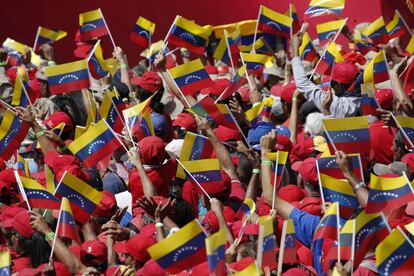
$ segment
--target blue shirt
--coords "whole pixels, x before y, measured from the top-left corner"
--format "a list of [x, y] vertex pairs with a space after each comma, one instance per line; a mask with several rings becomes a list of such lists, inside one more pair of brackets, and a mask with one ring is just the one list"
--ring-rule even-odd
[[293, 221], [295, 229], [295, 237], [303, 244], [307, 247], [310, 248], [312, 241], [313, 236], [316, 229], [319, 223], [321, 218], [300, 210], [296, 208], [291, 211], [290, 217]]

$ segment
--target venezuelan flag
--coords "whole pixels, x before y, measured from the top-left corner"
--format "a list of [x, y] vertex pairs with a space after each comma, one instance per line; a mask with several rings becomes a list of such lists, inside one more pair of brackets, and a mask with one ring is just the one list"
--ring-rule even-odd
[[331, 21], [323, 23], [316, 25], [316, 29], [318, 34], [319, 40], [321, 44], [333, 39], [339, 30], [342, 29], [346, 21], [345, 19], [341, 19], [339, 20]]
[[406, 47], [405, 51], [406, 51], [411, 54], [413, 54], [414, 52], [414, 36], [412, 36], [409, 42]]
[[21, 78], [18, 74], [15, 79], [15, 83], [13, 91], [13, 95], [11, 103], [12, 106], [17, 106], [26, 107], [30, 104], [30, 100], [28, 94], [27, 95], [27, 90], [29, 86], [27, 82], [21, 79]]
[[263, 32], [271, 34], [288, 38], [290, 37], [291, 30], [293, 19], [289, 16], [287, 16], [281, 13], [276, 12], [262, 5], [261, 4], [260, 10], [260, 14], [258, 20], [258, 29]]
[[41, 45], [46, 44], [51, 44], [67, 36], [67, 32], [60, 30], [54, 29], [50, 29], [43, 27], [39, 26], [38, 29], [36, 44], [36, 50], [40, 48]]
[[335, 63], [339, 62], [343, 62], [344, 60], [343, 56], [342, 56], [338, 47], [334, 42], [331, 42], [323, 55], [320, 60], [319, 63], [315, 69], [318, 73], [323, 74], [328, 74], [328, 76], [331, 72], [331, 70]]
[[56, 190], [56, 196], [61, 198], [66, 197], [70, 201], [71, 209], [73, 210], [72, 214], [75, 216], [75, 220], [82, 224], [86, 222], [97, 206], [100, 202], [102, 198], [102, 194], [94, 188], [87, 183], [80, 179], [66, 172], [62, 178]]
[[261, 261], [261, 267], [276, 267], [277, 264], [276, 259], [276, 240], [274, 232], [273, 224], [273, 220], [271, 216], [263, 216], [259, 218], [259, 222], [258, 253], [261, 252], [262, 256]]
[[245, 199], [241, 206], [240, 207], [239, 212], [242, 212], [244, 218], [243, 220], [243, 224], [246, 224], [247, 220], [248, 222], [251, 216], [252, 216], [256, 209], [256, 205], [254, 201], [253, 200], [249, 198], [245, 198]]
[[144, 48], [148, 48], [151, 42], [151, 38], [154, 33], [156, 24], [148, 20], [141, 16], [140, 16], [136, 22], [130, 36], [131, 41], [132, 41], [141, 46]]
[[46, 165], [45, 165], [46, 183], [46, 189], [49, 193], [54, 194], [56, 189], [56, 187], [58, 183], [56, 183], [55, 175], [54, 175], [52, 170]]
[[357, 86], [362, 84], [363, 83], [380, 83], [388, 80], [389, 78], [387, 66], [385, 58], [385, 54], [383, 50], [379, 51], [367, 65], [363, 71], [359, 75], [355, 81], [354, 85]]
[[92, 77], [98, 80], [103, 78], [107, 76], [109, 72], [109, 69], [103, 57], [101, 45], [100, 47], [100, 40], [98, 40], [91, 52], [87, 60], [88, 60], [88, 65], [89, 71]]
[[16, 152], [27, 135], [28, 131], [30, 127], [26, 122], [21, 122], [17, 116], [10, 110], [6, 110], [3, 116], [0, 127], [0, 157], [4, 160], [9, 160], [12, 155]]
[[365, 115], [360, 117], [341, 118], [335, 119], [323, 119], [323, 123], [325, 130], [330, 142], [334, 144], [336, 149], [344, 151], [346, 153], [354, 153], [359, 152], [361, 155], [369, 153], [370, 149], [370, 137], [368, 127], [368, 119]]
[[375, 248], [390, 232], [389, 227], [383, 215], [378, 213], [374, 214], [367, 214], [363, 210], [355, 219], [355, 253], [353, 265], [355, 270], [364, 258], [366, 254], [371, 248]]
[[414, 118], [410, 117], [402, 116], [396, 116], [396, 121], [398, 122], [399, 126], [399, 127], [403, 132], [406, 139], [408, 138], [412, 142], [414, 142]]
[[363, 83], [365, 84], [361, 84], [361, 103], [363, 114], [364, 115], [369, 115], [376, 116], [379, 114], [378, 113], [377, 109], [380, 108], [375, 97], [374, 92], [374, 88], [375, 88], [373, 83]]
[[345, 5], [345, 0], [311, 0], [311, 1], [308, 8], [305, 12], [305, 19], [308, 18], [322, 15], [327, 14], [335, 14], [339, 17]]
[[258, 267], [256, 261], [253, 262], [241, 271], [237, 272], [231, 275], [236, 276], [246, 276], [261, 275], [261, 271]]
[[175, 67], [171, 69], [167, 70], [171, 76], [178, 87], [184, 95], [192, 95], [201, 89], [216, 85], [214, 83], [205, 69], [200, 59], [198, 59], [183, 64]]
[[24, 190], [25, 196], [32, 209], [33, 208], [58, 209], [60, 208], [60, 201], [54, 195], [50, 193], [39, 183], [32, 179], [20, 176], [15, 172], [16, 180], [20, 182]]
[[276, 183], [276, 187], [279, 188], [281, 179], [282, 179], [284, 168], [285, 170], [286, 161], [287, 163], [288, 152], [284, 151], [278, 151], [276, 152], [268, 153], [267, 155], [269, 159], [273, 160], [273, 168], [272, 175], [273, 183]]
[[100, 9], [94, 10], [79, 14], [80, 36], [82, 41], [89, 41], [109, 34], [107, 26], [102, 13]]
[[283, 257], [282, 262], [283, 264], [290, 263], [295, 263], [297, 260], [297, 253], [296, 255], [297, 250], [294, 224], [292, 219], [288, 219], [283, 221], [282, 236], [283, 239], [284, 237], [284, 241], [281, 245], [281, 251], [283, 246]]
[[384, 21], [383, 17], [381, 16], [362, 30], [361, 33], [368, 37], [372, 42], [374, 44], [383, 44], [387, 42], [388, 40], [388, 36], [386, 27]]
[[142, 52], [141, 56], [142, 56], [148, 59], [149, 63], [149, 64], [153, 64], [159, 52], [162, 50], [164, 43], [162, 40], [159, 41], [155, 43], [152, 43], [150, 47], [144, 51]]
[[329, 176], [328, 175], [320, 174], [321, 186], [324, 199], [329, 202], [337, 202], [339, 205], [342, 218], [349, 218], [354, 212], [358, 208], [359, 204], [357, 197], [351, 186], [348, 182], [344, 180], [340, 180]]
[[92, 123], [95, 123], [99, 121], [100, 117], [99, 118], [99, 113], [97, 109], [97, 105], [96, 103], [93, 95], [92, 92], [88, 91], [87, 90], [87, 94], [89, 106], [89, 108], [86, 123], [86, 129], [88, 129], [90, 127]]
[[233, 23], [222, 25], [213, 26], [212, 29], [212, 33], [213, 33], [215, 38], [220, 39], [224, 36], [224, 32], [225, 30], [230, 33], [232, 33], [239, 30], [238, 29], [237, 21], [236, 23]]
[[203, 27], [179, 15], [174, 22], [172, 27], [170, 33], [167, 38], [167, 42], [179, 47], [187, 48], [189, 51], [199, 55], [203, 55], [205, 48], [206, 44], [207, 46], [208, 39], [211, 33], [211, 29]]
[[246, 53], [240, 53], [243, 64], [246, 64], [248, 70], [252, 71], [256, 71], [264, 67], [264, 66], [268, 68], [272, 67], [273, 65], [273, 58], [265, 55], [260, 54]]
[[369, 192], [368, 199], [366, 206], [365, 211], [368, 214], [380, 212], [388, 213], [388, 212], [403, 206], [414, 200], [414, 193], [411, 184], [405, 175], [399, 177], [389, 178], [379, 177], [371, 173], [371, 179]]
[[143, 137], [153, 136], [155, 135], [154, 128], [152, 123], [151, 114], [148, 109], [145, 109], [138, 118], [138, 124], [135, 124], [135, 128], [132, 129], [132, 134], [137, 136], [140, 139], [145, 138]]
[[226, 88], [217, 100], [217, 101], [226, 99], [232, 96], [232, 94], [238, 90], [241, 87], [247, 83], [246, 74], [247, 65], [243, 65], [243, 66], [239, 68], [234, 76], [231, 81], [231, 85], [227, 87]]
[[87, 89], [90, 85], [89, 81], [88, 66], [86, 60], [81, 60], [79, 61], [73, 62], [59, 65], [51, 66], [45, 68], [45, 74], [46, 74], [50, 90], [52, 94], [57, 94], [70, 92], [83, 89]]
[[227, 38], [225, 34], [220, 40], [215, 50], [213, 55], [214, 59], [218, 60], [228, 65], [230, 65], [234, 63], [232, 62], [227, 43]]
[[195, 220], [186, 225], [176, 232], [147, 249], [152, 259], [156, 261], [163, 269], [172, 274], [176, 274], [188, 268], [196, 265], [205, 261], [207, 257], [206, 255], [205, 240], [207, 237], [199, 223]]
[[300, 30], [301, 26], [301, 23], [298, 16], [295, 5], [292, 2], [289, 6], [289, 8], [284, 14], [288, 16], [293, 19], [292, 26], [292, 33], [296, 33]]
[[3, 46], [6, 50], [8, 55], [8, 59], [7, 62], [9, 66], [18, 66], [22, 64], [22, 56], [25, 52], [26, 48], [29, 48], [31, 51], [31, 63], [36, 64], [34, 65], [39, 66], [42, 62], [41, 58], [38, 55], [33, 52], [31, 48], [26, 45], [9, 38], [8, 38], [3, 42]]
[[388, 34], [389, 39], [391, 39], [397, 37], [402, 36], [406, 33], [406, 29], [403, 21], [399, 13], [397, 12], [395, 12], [395, 13], [392, 20], [386, 25], [386, 29]]
[[[317, 161], [319, 172], [319, 173], [327, 175], [334, 178], [341, 179], [345, 179], [345, 178], [342, 172], [338, 166], [336, 162], [336, 156], [335, 155], [331, 156], [320, 157]], [[351, 159], [352, 169], [354, 173], [358, 179], [362, 180], [361, 174], [361, 170], [362, 166], [361, 163], [360, 156], [357, 152], [357, 154], [348, 154], [348, 157]]]
[[315, 231], [313, 238], [313, 240], [325, 239], [326, 238], [334, 240], [338, 240], [339, 231], [340, 227], [339, 220], [339, 205], [337, 202], [333, 202], [328, 208], [325, 212], [325, 213]]
[[64, 237], [70, 239], [74, 241], [80, 245], [81, 244], [80, 235], [79, 237], [78, 227], [76, 224], [72, 210], [70, 205], [70, 201], [65, 197], [63, 197], [62, 200], [61, 208], [59, 216], [59, 222], [58, 231], [57, 235], [60, 237]]
[[240, 57], [239, 53], [239, 49], [237, 45], [237, 41], [239, 36], [239, 32], [234, 32], [230, 34], [225, 30], [224, 29], [224, 34], [223, 36], [220, 40], [215, 52], [213, 56], [215, 59], [220, 60], [224, 63], [225, 63], [233, 67], [237, 66]]
[[302, 42], [299, 48], [299, 56], [300, 54], [302, 60], [307, 60], [305, 61], [313, 62], [317, 57], [318, 59], [318, 54], [316, 50], [308, 33], [306, 32], [304, 32], [302, 36]]
[[56, 135], [60, 137], [63, 132], [65, 127], [65, 123], [61, 122], [63, 123], [60, 123], [51, 130], [56, 134]]
[[[237, 23], [237, 27], [238, 27], [240, 34], [240, 38], [242, 46], [243, 45], [249, 45], [255, 42], [252, 40], [254, 39], [254, 35], [256, 30], [257, 20], [244, 20], [246, 21], [241, 21]], [[260, 32], [259, 29], [258, 32]]]
[[[341, 260], [349, 260], [353, 259], [354, 252], [355, 234], [355, 220], [354, 219], [346, 221], [340, 232], [340, 250]], [[334, 251], [337, 252], [337, 250]]]
[[253, 43], [249, 45], [240, 45], [239, 48], [240, 52], [244, 52], [249, 53], [254, 49], [256, 52], [257, 53], [263, 54], [267, 54], [267, 49], [265, 45], [264, 38], [262, 37], [260, 37]]
[[209, 271], [215, 275], [220, 276], [226, 276], [225, 247], [227, 240], [225, 231], [226, 230], [222, 229], [216, 233], [205, 239], [207, 256], [208, 264]]
[[[220, 169], [220, 165], [218, 159], [202, 159], [200, 160], [182, 161], [183, 165], [199, 184], [203, 186], [203, 188], [210, 190], [214, 190], [222, 184], [222, 179]], [[193, 181], [191, 177], [187, 175], [187, 178]], [[197, 185], [195, 187], [202, 192]]]
[[17, 164], [17, 169], [23, 172], [25, 176], [30, 178], [29, 163], [29, 159], [27, 159], [23, 158], [20, 154], [17, 153], [17, 161], [16, 166]]
[[125, 121], [126, 125], [130, 131], [134, 130], [139, 129], [140, 118], [142, 117], [142, 113], [149, 108], [149, 105], [153, 97], [149, 97], [147, 100], [127, 109], [123, 110], [123, 114]]
[[68, 147], [68, 148], [87, 168], [91, 168], [97, 164], [101, 160], [107, 156], [111, 154], [122, 145], [108, 125], [105, 120], [101, 120], [101, 121], [94, 125], [90, 126], [86, 132], [78, 138], [73, 141]]
[[11, 275], [11, 258], [9, 250], [5, 250], [0, 252], [0, 275], [4, 275], [6, 276]]
[[122, 101], [115, 87], [112, 91], [107, 91], [104, 95], [101, 104], [99, 108], [99, 113], [102, 119], [105, 119], [109, 126], [117, 133], [121, 133], [124, 125], [121, 117], [122, 111], [125, 106]]
[[265, 107], [271, 107], [273, 102], [273, 98], [272, 97], [268, 97], [264, 99], [263, 99], [261, 103], [259, 104], [254, 105], [253, 107], [245, 112], [245, 114], [247, 118], [251, 123], [252, 125], [256, 125], [261, 119], [262, 112]]
[[378, 269], [378, 275], [414, 275], [414, 246], [413, 244], [399, 227], [397, 227], [377, 246], [375, 250], [376, 262]]
[[369, 38], [362, 34], [361, 33], [360, 31], [356, 30], [354, 30], [354, 42], [357, 49], [361, 54], [365, 55], [369, 52], [372, 51], [376, 51], [377, 47], [368, 41]]

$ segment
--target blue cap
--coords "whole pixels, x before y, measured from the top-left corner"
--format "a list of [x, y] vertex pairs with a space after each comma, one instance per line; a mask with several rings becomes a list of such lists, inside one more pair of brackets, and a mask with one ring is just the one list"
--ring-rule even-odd
[[283, 125], [280, 125], [276, 126], [276, 131], [278, 135], [283, 135], [289, 138], [290, 138], [291, 134], [291, 133], [288, 127], [287, 127]]
[[164, 116], [163, 115], [156, 112], [153, 112], [149, 115], [151, 115], [151, 118], [154, 129], [155, 135], [159, 137], [165, 137], [169, 128], [169, 126]]
[[260, 122], [253, 128], [249, 130], [247, 139], [250, 145], [253, 145], [261, 143], [260, 142], [261, 137], [267, 134], [273, 129], [275, 129], [275, 127], [272, 123], [268, 122]]

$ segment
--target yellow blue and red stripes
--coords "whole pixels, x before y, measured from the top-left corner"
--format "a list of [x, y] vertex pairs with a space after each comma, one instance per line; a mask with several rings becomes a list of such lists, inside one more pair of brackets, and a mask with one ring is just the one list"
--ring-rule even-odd
[[281, 13], [276, 12], [262, 5], [260, 8], [260, 12], [258, 24], [259, 29], [263, 32], [270, 33], [274, 35], [285, 37], [287, 38], [290, 37], [291, 30], [293, 19], [289, 16], [287, 16]]
[[22, 142], [25, 138], [27, 134], [30, 127], [26, 122], [21, 122], [17, 116], [10, 110], [6, 110], [2, 119], [0, 127], [0, 157], [4, 160], [9, 160], [10, 158], [16, 151], [21, 145]]
[[104, 60], [101, 47], [100, 45], [100, 41], [98, 41], [95, 45], [89, 56], [88, 61], [88, 63], [89, 71], [92, 77], [99, 80], [107, 76], [109, 72], [109, 69]]
[[46, 28], [40, 26], [38, 30], [38, 35], [36, 43], [36, 49], [38, 49], [41, 45], [46, 44], [51, 44], [67, 36], [67, 32], [61, 30], [51, 29]]
[[54, 195], [49, 192], [39, 183], [32, 179], [20, 176], [20, 179], [17, 181], [21, 181], [22, 186], [27, 199], [32, 209], [33, 208], [60, 209], [60, 201]]
[[222, 229], [216, 233], [205, 239], [207, 255], [208, 265], [209, 271], [213, 273], [218, 276], [226, 275], [225, 256], [225, 247], [227, 240], [225, 231]]
[[104, 36], [108, 34], [108, 30], [102, 13], [100, 9], [96, 9], [91, 11], [82, 13], [79, 15], [80, 35], [82, 41], [87, 41], [95, 39]]
[[62, 200], [58, 230], [58, 236], [63, 237], [65, 237], [75, 241], [76, 243], [81, 244], [81, 242], [80, 237], [78, 232], [78, 228], [76, 224], [72, 210], [70, 206], [70, 201], [65, 197], [63, 197]]
[[318, 34], [319, 40], [321, 44], [330, 40], [334, 38], [337, 33], [344, 25], [346, 21], [345, 19], [341, 19], [339, 20], [331, 21], [323, 23], [316, 25], [317, 32]]
[[341, 13], [344, 8], [345, 4], [345, 0], [312, 0], [309, 5], [308, 9], [305, 11], [304, 16], [305, 14], [305, 19], [326, 14], [334, 14], [340, 16]]
[[148, 48], [150, 43], [151, 43], [151, 38], [154, 33], [155, 29], [155, 23], [152, 22], [141, 16], [140, 16], [136, 22], [130, 36], [131, 41], [132, 41], [141, 46], [144, 48]]

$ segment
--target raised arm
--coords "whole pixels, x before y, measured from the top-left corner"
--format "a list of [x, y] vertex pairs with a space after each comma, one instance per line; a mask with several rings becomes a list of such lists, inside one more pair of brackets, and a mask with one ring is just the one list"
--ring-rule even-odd
[[156, 191], [152, 182], [146, 173], [146, 172], [142, 164], [141, 159], [139, 155], [136, 151], [132, 150], [128, 152], [129, 159], [131, 163], [137, 170], [139, 174], [141, 181], [144, 194], [147, 197], [151, 197], [156, 195]]
[[233, 237], [232, 233], [226, 223], [223, 213], [223, 206], [221, 202], [217, 199], [216, 198], [212, 198], [210, 201], [211, 210], [213, 211], [217, 218], [219, 222], [220, 231], [223, 228], [226, 234], [227, 240], [230, 243], [228, 244], [232, 244], [234, 240]]
[[122, 82], [126, 85], [131, 92], [131, 85], [129, 77], [128, 69], [128, 65], [126, 57], [123, 51], [120, 47], [116, 47], [114, 50], [113, 54], [114, 58], [116, 58], [120, 65], [121, 81]]

